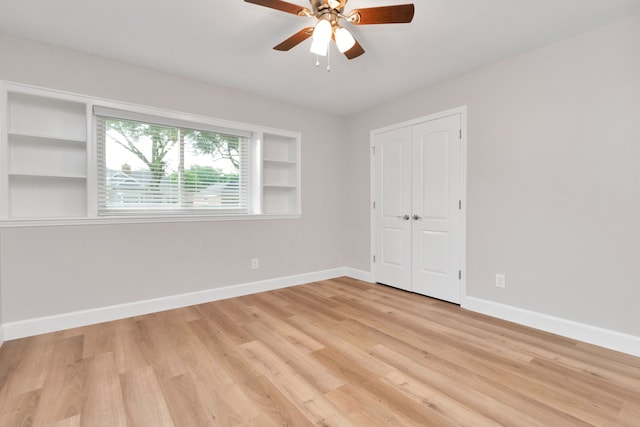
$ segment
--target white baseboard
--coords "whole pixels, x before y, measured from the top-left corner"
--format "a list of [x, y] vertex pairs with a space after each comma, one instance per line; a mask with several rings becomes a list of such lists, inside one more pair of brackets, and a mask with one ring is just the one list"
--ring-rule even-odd
[[0, 325], [0, 344], [2, 340], [2, 332], [4, 326], [4, 338], [10, 340], [92, 324], [115, 320], [198, 304], [240, 296], [277, 289], [344, 276], [348, 276], [356, 278], [367, 277], [368, 272], [347, 268], [338, 268], [327, 270], [259, 281], [196, 292], [176, 295], [74, 312], [7, 323]]
[[556, 317], [494, 302], [473, 297], [466, 296], [463, 301], [462, 308], [552, 333], [640, 357], [640, 337]]
[[344, 267], [344, 274], [342, 275], [346, 276], [359, 280], [367, 282], [374, 282], [373, 275], [371, 272], [368, 272], [348, 267]]

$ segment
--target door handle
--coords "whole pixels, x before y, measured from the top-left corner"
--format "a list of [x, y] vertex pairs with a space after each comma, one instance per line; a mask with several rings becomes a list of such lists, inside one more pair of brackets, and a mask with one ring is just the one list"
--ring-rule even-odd
[[397, 218], [407, 220], [411, 219], [409, 218], [411, 217], [407, 214], [403, 215], [405, 216], [397, 216]]
[[414, 219], [412, 220], [418, 220], [422, 219], [422, 217], [416, 214], [414, 214], [412, 218]]

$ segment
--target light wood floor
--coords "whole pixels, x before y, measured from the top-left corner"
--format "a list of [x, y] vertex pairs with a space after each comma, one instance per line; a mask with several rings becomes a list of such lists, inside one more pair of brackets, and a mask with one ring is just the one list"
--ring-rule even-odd
[[0, 349], [0, 426], [257, 426], [447, 426], [451, 425], [488, 426], [640, 426], [640, 359], [472, 313], [446, 303], [378, 285], [342, 278], [7, 342]]

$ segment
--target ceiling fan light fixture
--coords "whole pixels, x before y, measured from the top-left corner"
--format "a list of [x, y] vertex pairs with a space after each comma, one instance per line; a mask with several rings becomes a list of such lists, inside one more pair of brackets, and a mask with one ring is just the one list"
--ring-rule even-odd
[[360, 56], [366, 52], [349, 31], [340, 27], [340, 22], [345, 22], [356, 25], [387, 24], [404, 24], [412, 22], [415, 11], [414, 3], [385, 6], [377, 6], [354, 9], [349, 12], [345, 12], [346, 5], [348, 0], [308, 0], [311, 5], [310, 9], [291, 3], [287, 0], [243, 0], [246, 2], [292, 14], [317, 19], [315, 27], [310, 26], [302, 29], [274, 47], [273, 49], [279, 51], [288, 51], [309, 38], [313, 38], [311, 52], [325, 56], [330, 55], [329, 46], [333, 37], [339, 50], [350, 60]]
[[326, 42], [319, 40], [313, 39], [311, 45], [310, 52], [316, 54], [316, 55], [325, 56], [327, 55], [328, 47], [328, 42]]
[[342, 27], [338, 27], [335, 31], [335, 38], [336, 44], [340, 53], [344, 53], [350, 49], [355, 45], [355, 39], [347, 29]]
[[312, 37], [314, 42], [316, 41], [321, 42], [325, 44], [328, 44], [331, 38], [332, 32], [332, 25], [328, 20], [324, 19], [320, 19], [315, 26]]
[[310, 50], [311, 52], [321, 56], [327, 56], [328, 45], [331, 40], [333, 30], [330, 22], [325, 19], [319, 20], [314, 29], [312, 36], [312, 44]]

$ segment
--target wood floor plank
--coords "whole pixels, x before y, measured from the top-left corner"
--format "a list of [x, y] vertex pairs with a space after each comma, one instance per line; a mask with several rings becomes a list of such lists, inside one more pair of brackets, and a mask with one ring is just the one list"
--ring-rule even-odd
[[284, 340], [288, 341], [292, 345], [296, 347], [300, 351], [304, 353], [310, 353], [324, 347], [324, 344], [296, 328], [286, 321], [279, 319], [273, 315], [262, 309], [257, 307], [249, 307], [249, 311], [254, 314], [256, 321], [273, 330], [278, 331], [278, 335]]
[[255, 336], [259, 338], [262, 343], [267, 346], [288, 364], [289, 364], [294, 371], [319, 390], [323, 392], [327, 392], [343, 385], [344, 383], [314, 359], [308, 356], [309, 352], [305, 351], [304, 347], [301, 348], [282, 338], [278, 333], [268, 326], [258, 322], [254, 322], [244, 327]]
[[140, 345], [140, 341], [144, 342], [145, 338], [140, 336], [140, 332], [137, 328], [134, 318], [128, 318], [114, 322], [115, 331], [116, 335], [114, 341], [114, 348], [118, 373], [122, 374], [131, 370], [142, 368], [149, 364], [142, 351]]
[[452, 398], [429, 385], [399, 371], [393, 371], [386, 375], [383, 379], [385, 383], [389, 384], [406, 395], [412, 400], [422, 405], [426, 405], [429, 409], [438, 414], [453, 424], [472, 425], [479, 427], [499, 427], [499, 423], [488, 418], [482, 416], [468, 407], [461, 401]]
[[39, 402], [42, 391], [41, 389], [36, 389], [28, 392], [7, 396], [0, 400], [0, 425], [5, 426], [32, 426], [34, 418]]
[[226, 341], [225, 337], [212, 330], [208, 321], [202, 319], [197, 321], [189, 322], [189, 326], [197, 338], [203, 345], [206, 350], [207, 355], [218, 371], [222, 371], [222, 374], [229, 377], [235, 383], [247, 381], [258, 375], [257, 371], [253, 367], [248, 364], [244, 358], [240, 356], [234, 345]]
[[114, 353], [102, 353], [85, 360], [88, 364], [86, 377], [83, 384], [83, 400], [81, 418], [83, 424], [99, 427], [114, 427], [127, 425], [127, 419], [120, 381]]
[[53, 346], [56, 340], [54, 334], [46, 334], [43, 335], [26, 338], [26, 345], [20, 355], [10, 373], [2, 389], [0, 389], [0, 401], [11, 395], [15, 395], [29, 392], [35, 390], [41, 389], [44, 385], [46, 378], [48, 365], [41, 361], [48, 360], [53, 350]]
[[149, 366], [144, 368], [130, 371], [120, 375], [120, 379], [123, 397], [128, 423], [131, 425], [147, 425], [168, 427], [175, 426], [155, 373], [152, 367]]
[[371, 427], [386, 426], [423, 427], [424, 423], [409, 419], [400, 413], [380, 404], [380, 401], [373, 396], [364, 393], [358, 388], [348, 383], [330, 392], [326, 393], [326, 397], [349, 418], [354, 425]]
[[[359, 347], [349, 340], [349, 336], [341, 336], [341, 330], [337, 328], [326, 329], [303, 320], [304, 314], [300, 313], [296, 318], [292, 318], [290, 322], [295, 322], [303, 330], [317, 339], [325, 342], [325, 348], [329, 348], [333, 351], [337, 351], [341, 355], [351, 359], [364, 366], [374, 375], [381, 377], [393, 370], [393, 367], [372, 357], [367, 350]], [[315, 351], [312, 355], [318, 354]]]
[[[219, 335], [224, 336], [225, 340], [233, 344], [240, 344], [253, 340], [242, 327], [242, 323], [236, 321], [233, 317], [238, 315], [238, 311], [232, 309], [232, 313], [228, 314], [223, 300], [209, 304], [200, 306], [199, 311], [203, 314], [203, 318], [208, 322], [208, 328], [214, 331]], [[248, 312], [246, 314], [251, 315], [252, 321], [256, 319]]]
[[55, 427], [88, 426], [242, 426], [253, 427], [306, 426], [338, 427], [415, 426], [620, 426], [639, 427], [640, 414], [640, 358], [634, 357], [468, 311], [451, 304], [380, 285], [343, 277], [267, 292], [5, 342], [0, 349], [0, 427], [31, 425]]
[[186, 368], [183, 361], [178, 355], [169, 337], [172, 331], [176, 327], [171, 322], [170, 318], [173, 313], [164, 313], [161, 315], [152, 314], [135, 320], [136, 333], [136, 341], [141, 353], [148, 365], [152, 366], [157, 376], [161, 378], [169, 378], [180, 375], [186, 372]]
[[[213, 303], [204, 304], [196, 306], [201, 314], [207, 312], [208, 308], [214, 308], [219, 311], [232, 320], [234, 325], [241, 325], [255, 321], [252, 314], [246, 310], [247, 305], [251, 305], [249, 300], [245, 298], [253, 296], [251, 295], [238, 298], [234, 298], [225, 300], [214, 306]], [[286, 303], [280, 300], [281, 304]], [[268, 294], [273, 295], [273, 292]]]
[[54, 345], [47, 376], [36, 414], [34, 418], [34, 425], [43, 425], [52, 420], [59, 421], [80, 415], [82, 408], [83, 381], [86, 374], [87, 364], [82, 357], [83, 352], [84, 336], [81, 335], [59, 340], [58, 339]]
[[[241, 301], [244, 306], [244, 312], [245, 312], [253, 317], [253, 313], [247, 310], [247, 306], [259, 307], [277, 317], [282, 319], [293, 316], [295, 314], [295, 310], [290, 310], [289, 308], [290, 304], [270, 293], [261, 293], [243, 297]], [[256, 320], [255, 318], [252, 320], [247, 320], [243, 321], [235, 320], [240, 323], [249, 323]]]
[[399, 390], [382, 381], [369, 370], [360, 366], [353, 360], [345, 357], [337, 351], [333, 351], [329, 347], [313, 353], [316, 358], [328, 368], [341, 375], [344, 381], [357, 386], [358, 392], [370, 395], [386, 408], [402, 414], [414, 422], [426, 425], [449, 426], [455, 425], [428, 408], [410, 399], [405, 398]]
[[44, 426], [49, 427], [81, 427], [81, 418], [80, 414], [75, 416], [71, 417], [53, 423], [43, 424]]
[[350, 424], [331, 402], [326, 399], [321, 391], [316, 389], [275, 353], [258, 340], [241, 345], [243, 353], [263, 376], [271, 382], [278, 390], [284, 396], [315, 425], [332, 425], [349, 426]]
[[9, 378], [13, 373], [21, 360], [31, 340], [27, 338], [24, 339], [12, 341], [11, 345], [6, 345], [0, 348], [0, 396], [1, 398], [3, 390], [7, 396], [7, 386], [6, 384]]
[[292, 426], [309, 427], [314, 425], [292, 402], [283, 395], [271, 381], [262, 376], [257, 376], [242, 383], [246, 394], [253, 400], [264, 415], [262, 418], [270, 424], [280, 426]]
[[114, 352], [115, 348], [115, 332], [116, 322], [108, 322], [99, 324], [87, 326], [82, 330], [84, 338], [83, 355], [84, 358], [88, 358], [95, 355]]

